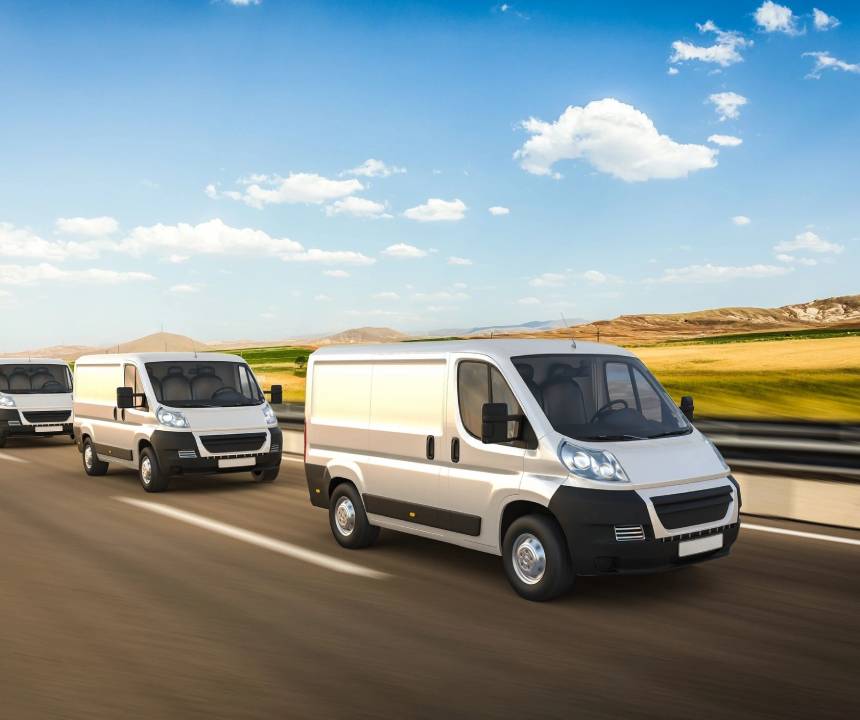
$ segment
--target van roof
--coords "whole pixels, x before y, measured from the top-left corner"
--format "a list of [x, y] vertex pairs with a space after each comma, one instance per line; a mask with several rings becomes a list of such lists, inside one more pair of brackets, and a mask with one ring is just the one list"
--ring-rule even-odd
[[198, 352], [142, 352], [138, 353], [121, 353], [90, 355], [81, 356], [77, 361], [75, 365], [88, 364], [114, 363], [127, 361], [152, 362], [176, 362], [200, 360], [214, 362], [246, 362], [243, 358], [237, 355], [220, 353]]
[[30, 357], [21, 357], [17, 358], [11, 357], [0, 358], [0, 365], [10, 364], [17, 365], [24, 365], [28, 364], [39, 365], [55, 364], [64, 365], [68, 365], [67, 361], [60, 359], [52, 358]]
[[515, 339], [501, 339], [405, 342], [385, 344], [351, 345], [336, 345], [320, 348], [313, 353], [313, 358], [321, 360], [330, 358], [347, 357], [357, 358], [419, 356], [442, 356], [452, 353], [472, 352], [482, 354], [497, 360], [526, 355], [557, 354], [596, 354], [634, 356], [631, 352], [618, 346], [577, 340], [574, 347], [571, 340]]

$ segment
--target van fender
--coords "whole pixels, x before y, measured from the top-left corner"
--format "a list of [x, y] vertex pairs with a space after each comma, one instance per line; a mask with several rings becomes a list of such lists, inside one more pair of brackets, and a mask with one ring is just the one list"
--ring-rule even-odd
[[94, 434], [92, 425], [88, 422], [75, 419], [73, 423], [73, 432], [78, 451], [83, 452], [83, 437], [88, 436], [95, 442]]
[[332, 458], [325, 466], [306, 462], [305, 469], [311, 503], [317, 507], [328, 508], [330, 499], [329, 493], [332, 479], [341, 479], [351, 482], [357, 489], [362, 496], [365, 491], [365, 484], [363, 474], [358, 464], [354, 461], [338, 458]]
[[497, 548], [501, 554], [503, 540], [501, 524], [506, 512], [510, 505], [517, 502], [527, 502], [549, 510], [549, 503], [555, 491], [560, 485], [560, 478], [541, 478], [534, 476], [525, 475], [519, 489], [514, 492], [500, 490], [492, 499], [487, 518], [486, 526], [482, 534], [487, 542]]

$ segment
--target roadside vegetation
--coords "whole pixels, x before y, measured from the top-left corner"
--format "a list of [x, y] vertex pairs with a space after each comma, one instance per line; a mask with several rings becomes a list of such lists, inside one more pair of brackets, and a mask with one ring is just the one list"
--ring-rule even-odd
[[[720, 336], [635, 347], [636, 351], [676, 400], [683, 395], [694, 395], [697, 415], [714, 417], [810, 419], [823, 421], [860, 422], [860, 329], [823, 329], [785, 333], [779, 332], [734, 336]], [[267, 388], [274, 383], [283, 384], [286, 402], [304, 402], [307, 357], [315, 348], [284, 346], [231, 351], [243, 356], [254, 370], [263, 386]]]

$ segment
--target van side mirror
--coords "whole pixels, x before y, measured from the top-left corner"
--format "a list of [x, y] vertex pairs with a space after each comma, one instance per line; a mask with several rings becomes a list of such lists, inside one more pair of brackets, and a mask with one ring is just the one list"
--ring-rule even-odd
[[267, 392], [270, 396], [270, 403], [274, 405], [279, 405], [283, 404], [283, 387], [279, 384], [275, 384], [277, 385], [272, 385], [270, 391]]
[[692, 396], [683, 396], [681, 399], [680, 408], [682, 412], [688, 420], [692, 421], [694, 414], [694, 400]]
[[520, 422], [524, 419], [522, 415], [509, 415], [507, 403], [485, 403], [482, 407], [482, 434], [481, 439], [484, 444], [498, 444], [520, 439], [508, 436], [508, 422]]
[[133, 388], [129, 387], [118, 387], [116, 390], [116, 407], [119, 409], [131, 409], [135, 407], [135, 400]]

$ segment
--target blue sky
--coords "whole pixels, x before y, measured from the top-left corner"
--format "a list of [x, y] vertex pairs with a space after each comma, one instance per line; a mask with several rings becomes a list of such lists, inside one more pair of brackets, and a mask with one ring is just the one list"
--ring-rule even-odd
[[164, 329], [206, 340], [281, 338], [367, 325], [423, 330], [566, 317], [596, 319], [624, 313], [681, 311], [728, 305], [771, 306], [860, 291], [857, 274], [860, 239], [860, 8], [854, 3], [652, 3], [314, 2], [153, 1], [144, 4], [105, 2], [0, 2], [3, 111], [0, 116], [0, 352], [51, 344], [112, 342]]

